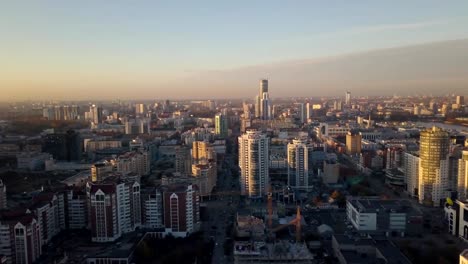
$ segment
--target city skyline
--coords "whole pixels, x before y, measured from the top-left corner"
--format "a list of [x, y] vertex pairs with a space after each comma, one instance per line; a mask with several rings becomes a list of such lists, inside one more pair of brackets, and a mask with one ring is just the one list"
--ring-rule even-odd
[[340, 95], [349, 90], [355, 95], [430, 94], [463, 93], [468, 81], [461, 69], [466, 68], [468, 31], [464, 26], [468, 21], [463, 12], [468, 4], [462, 0], [449, 5], [436, 2], [390, 4], [369, 2], [337, 4], [314, 4], [302, 1], [294, 5], [284, 5], [279, 2], [265, 2], [232, 4], [211, 2], [192, 4], [142, 2], [138, 4], [56, 3], [47, 1], [40, 4], [7, 3], [0, 11], [3, 48], [0, 54], [4, 59], [0, 65], [4, 72], [0, 80], [0, 85], [5, 93], [1, 101], [11, 101], [33, 99], [55, 99], [59, 100], [167, 98], [197, 99], [202, 98], [250, 98], [256, 95], [256, 81], [262, 78], [270, 79], [272, 98], [294, 95], [300, 97]]

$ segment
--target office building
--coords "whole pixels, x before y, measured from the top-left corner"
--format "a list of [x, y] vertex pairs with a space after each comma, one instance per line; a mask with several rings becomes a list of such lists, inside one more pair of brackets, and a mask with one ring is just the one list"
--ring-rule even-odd
[[449, 133], [437, 127], [433, 127], [432, 129], [428, 129], [420, 133], [420, 148], [419, 179], [419, 201], [428, 205], [439, 206], [442, 200], [446, 198], [446, 193], [448, 185], [449, 163]]
[[347, 204], [346, 208], [347, 218], [356, 230], [369, 233], [379, 233], [388, 235], [391, 232], [396, 232], [403, 236], [407, 227], [407, 220], [409, 219], [411, 207], [409, 201], [399, 200], [383, 200], [378, 197], [351, 197], [347, 199]]
[[226, 116], [222, 114], [217, 114], [215, 117], [215, 134], [219, 137], [223, 138], [227, 138], [228, 134], [228, 121], [227, 116]]
[[239, 149], [239, 156], [240, 178], [241, 194], [252, 198], [255, 197], [262, 197], [266, 194], [269, 182], [269, 138], [264, 134], [259, 131], [250, 130], [238, 137]]
[[458, 95], [457, 97], [456, 95], [456, 104], [460, 106], [463, 105], [464, 105], [464, 96], [462, 96]]
[[272, 112], [272, 108], [270, 104], [269, 96], [267, 92], [266, 92], [262, 95], [260, 103], [261, 107], [261, 119], [266, 120], [272, 119], [271, 118]]
[[288, 181], [288, 185], [295, 189], [308, 190], [309, 186], [309, 174], [312, 174], [312, 170], [309, 171], [309, 162], [312, 151], [312, 146], [308, 143], [306, 139], [295, 139], [287, 145]]
[[256, 95], [255, 113], [255, 117], [257, 118], [261, 118], [266, 115], [264, 114], [265, 110], [269, 110], [267, 109], [265, 109], [262, 103], [262, 101], [264, 98], [264, 93], [267, 93], [267, 98], [268, 96], [268, 80], [264, 79], [263, 78], [260, 82], [259, 92], [257, 96]]
[[60, 133], [48, 134], [44, 136], [43, 142], [42, 151], [48, 153], [52, 155], [54, 159], [60, 160], [71, 161], [76, 161], [81, 160], [82, 149], [81, 144], [81, 138], [79, 133], [73, 130], [69, 130], [64, 133]]
[[333, 234], [331, 242], [333, 253], [337, 260], [336, 263], [343, 264], [372, 264], [376, 263], [397, 264], [411, 264], [412, 262], [400, 251], [398, 247], [391, 242], [391, 241], [381, 237], [371, 238], [373, 237], [354, 237], [350, 235]]
[[346, 135], [346, 153], [349, 155], [361, 154], [362, 142], [362, 136], [358, 133], [353, 131], [349, 131]]
[[192, 233], [197, 231], [200, 227], [200, 204], [198, 188], [194, 185], [190, 184], [174, 184], [166, 187], [163, 192], [164, 218], [164, 225], [167, 233], [170, 233], [176, 237], [185, 237]]

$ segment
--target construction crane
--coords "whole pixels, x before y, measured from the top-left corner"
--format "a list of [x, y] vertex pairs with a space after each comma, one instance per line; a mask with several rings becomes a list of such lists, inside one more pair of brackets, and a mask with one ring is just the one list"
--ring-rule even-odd
[[270, 235], [279, 231], [289, 226], [294, 225], [295, 227], [296, 242], [300, 242], [301, 240], [301, 215], [300, 206], [297, 206], [296, 215], [296, 217], [288, 223], [287, 224], [283, 224], [278, 226], [273, 229], [270, 228]]

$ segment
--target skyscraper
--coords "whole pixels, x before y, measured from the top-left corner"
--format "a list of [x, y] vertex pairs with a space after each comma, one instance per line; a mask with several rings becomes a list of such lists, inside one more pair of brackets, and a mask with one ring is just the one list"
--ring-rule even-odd
[[[259, 93], [256, 98], [255, 117], [258, 118], [262, 118], [262, 120], [264, 116], [266, 111], [270, 111], [268, 107], [265, 107], [264, 102], [263, 104], [262, 100], [268, 99], [268, 80], [264, 79], [263, 78], [260, 82]], [[269, 102], [267, 100], [268, 104], [267, 105], [269, 106]], [[266, 99], [265, 96], [265, 92], [266, 94]]]
[[347, 91], [345, 97], [345, 103], [348, 107], [351, 103], [351, 92]]
[[287, 149], [288, 175], [288, 185], [296, 189], [300, 189], [307, 190], [309, 187], [309, 157], [312, 153], [312, 147], [307, 143], [306, 139], [295, 139], [290, 143], [288, 144]]
[[456, 104], [459, 105], [464, 105], [464, 96], [456, 96]]
[[93, 105], [90, 106], [89, 115], [90, 118], [92, 123], [97, 124], [99, 124], [102, 120], [102, 108], [97, 106], [93, 104]]
[[215, 117], [215, 134], [218, 136], [222, 138], [226, 138], [228, 135], [228, 121], [226, 116], [222, 114], [217, 114]]
[[259, 131], [250, 130], [238, 137], [239, 149], [239, 156], [240, 178], [241, 194], [252, 198], [265, 196], [269, 182], [269, 140], [267, 136]]
[[419, 175], [419, 199], [420, 203], [430, 204], [435, 206], [439, 206], [441, 199], [445, 198], [448, 183], [449, 165], [449, 133], [437, 127], [434, 127], [421, 132], [420, 137], [420, 152]]
[[267, 92], [264, 92], [261, 101], [261, 119], [265, 120], [269, 120], [271, 117], [271, 107], [268, 94]]
[[145, 113], [145, 105], [141, 103], [137, 103], [136, 105], [135, 103], [135, 114], [138, 115], [136, 116], [141, 115]]
[[306, 108], [309, 105], [304, 103], [299, 103], [298, 106], [299, 118], [301, 123], [306, 123], [308, 118], [307, 115], [308, 112]]
[[306, 121], [304, 122], [308, 122], [308, 119], [311, 118], [312, 114], [313, 106], [311, 103], [307, 103], [306, 106]]

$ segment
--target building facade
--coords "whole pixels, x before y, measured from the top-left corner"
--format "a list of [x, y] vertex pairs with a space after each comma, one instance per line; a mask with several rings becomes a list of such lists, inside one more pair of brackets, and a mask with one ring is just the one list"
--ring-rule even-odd
[[241, 189], [241, 194], [251, 198], [258, 197], [262, 197], [266, 195], [269, 182], [269, 138], [264, 134], [258, 131], [250, 130], [238, 138], [239, 150], [240, 185]]
[[419, 175], [419, 199], [420, 203], [424, 203], [429, 205], [438, 206], [441, 204], [441, 200], [446, 198], [446, 192], [448, 188], [449, 166], [449, 147], [450, 145], [448, 132], [436, 127], [421, 132], [420, 137], [420, 152]]
[[288, 185], [295, 189], [307, 190], [309, 187], [309, 162], [312, 150], [312, 146], [308, 143], [306, 139], [295, 139], [287, 145], [288, 177]]
[[167, 186], [163, 192], [164, 216], [164, 225], [167, 233], [170, 233], [177, 237], [184, 237], [198, 230], [200, 226], [200, 203], [198, 189], [195, 185], [189, 184], [175, 184], [173, 185]]

